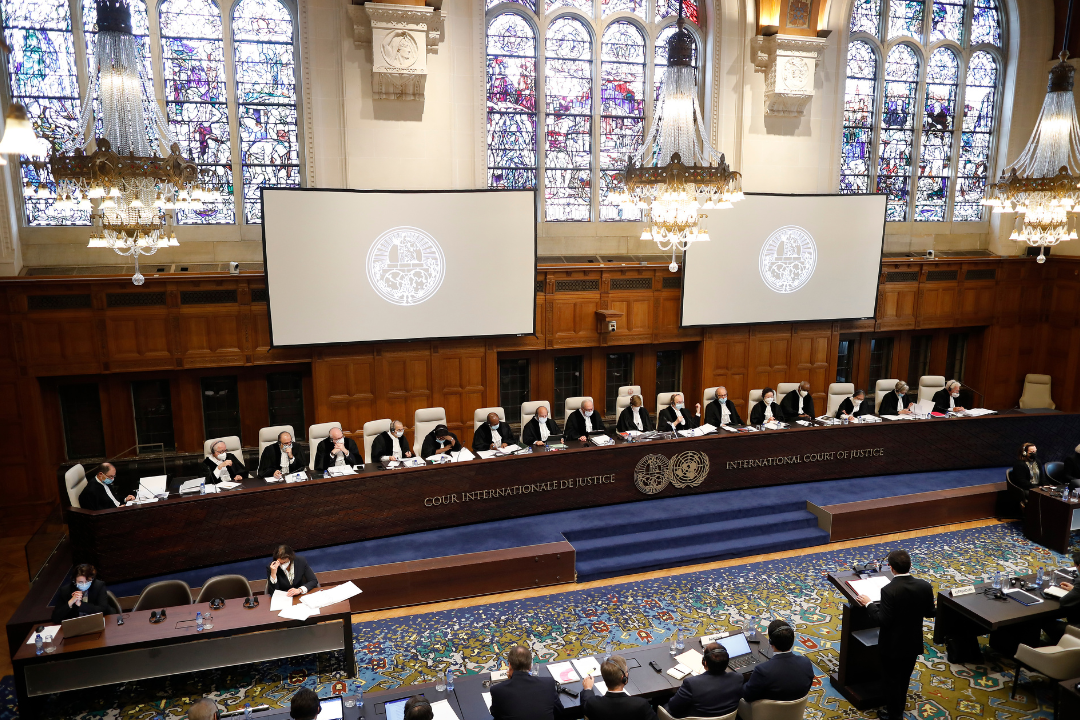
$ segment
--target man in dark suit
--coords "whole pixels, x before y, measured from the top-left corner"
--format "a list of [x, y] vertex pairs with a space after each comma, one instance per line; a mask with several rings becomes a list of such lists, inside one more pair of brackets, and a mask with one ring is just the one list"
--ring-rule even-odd
[[908, 383], [902, 381], [898, 381], [895, 386], [894, 391], [887, 394], [883, 397], [878, 411], [878, 415], [907, 415], [911, 414], [915, 404], [911, 403], [905, 404], [905, 396], [909, 389]]
[[340, 428], [335, 427], [330, 429], [328, 437], [323, 439], [317, 446], [314, 467], [315, 473], [321, 476], [330, 466], [346, 466], [363, 465], [363, 457], [355, 441], [344, 436]]
[[678, 431], [692, 429], [698, 427], [700, 423], [700, 403], [695, 404], [695, 414], [686, 413], [683, 393], [677, 393], [670, 396], [669, 406], [660, 410], [658, 417], [658, 430], [664, 432]]
[[502, 421], [497, 413], [492, 412], [487, 415], [486, 422], [475, 430], [472, 446], [474, 451], [498, 450], [515, 443], [515, 440], [508, 424]]
[[495, 720], [553, 720], [561, 714], [562, 707], [558, 697], [556, 682], [553, 678], [533, 676], [528, 673], [532, 665], [532, 652], [527, 648], [519, 645], [511, 648], [508, 654], [508, 680], [491, 686], [491, 701], [490, 712]]
[[463, 448], [455, 434], [449, 431], [446, 425], [439, 424], [426, 436], [422, 444], [421, 457], [425, 459], [434, 455], [441, 455], [448, 454], [452, 452], [460, 452]]
[[224, 441], [218, 439], [211, 447], [211, 455], [204, 459], [204, 476], [207, 483], [216, 484], [222, 480], [240, 482], [247, 476], [248, 472], [240, 459], [234, 454], [226, 452], [226, 445]]
[[373, 439], [371, 447], [371, 456], [373, 461], [381, 462], [383, 458], [411, 458], [413, 454], [405, 436], [405, 430], [402, 422], [395, 420], [388, 431], [381, 433]]
[[591, 720], [656, 720], [657, 716], [651, 705], [645, 699], [628, 695], [624, 689], [628, 679], [628, 670], [625, 660], [620, 656], [614, 655], [601, 664], [601, 674], [607, 687], [607, 692], [601, 696], [597, 696], [594, 690], [594, 679], [590, 676], [584, 678], [582, 692], [580, 698], [585, 717]]
[[710, 643], [704, 647], [703, 666], [707, 672], [697, 676], [688, 676], [683, 679], [681, 687], [664, 708], [673, 718], [694, 717], [714, 717], [729, 714], [738, 707], [743, 688], [743, 675], [737, 672], [727, 672], [729, 657], [727, 650], [717, 643]]
[[757, 700], [791, 701], [801, 699], [809, 693], [815, 674], [811, 661], [805, 657], [792, 652], [795, 636], [793, 629], [785, 620], [775, 620], [769, 625], [768, 638], [773, 651], [773, 657], [766, 662], [756, 666], [743, 689], [743, 699], [740, 703], [739, 715], [742, 720], [751, 720], [752, 715], [751, 703]]
[[577, 439], [583, 442], [586, 441], [589, 432], [606, 432], [602, 419], [594, 410], [594, 405], [592, 399], [587, 399], [582, 402], [581, 407], [568, 416], [564, 427], [564, 439]]
[[293, 443], [293, 439], [289, 431], [282, 431], [278, 436], [277, 442], [269, 445], [265, 448], [260, 458], [257, 476], [263, 478], [270, 477], [281, 478], [284, 473], [294, 473], [303, 470], [306, 465], [306, 459], [301, 446]]
[[933, 411], [937, 413], [946, 414], [953, 412], [961, 412], [966, 409], [958, 404], [959, 396], [961, 387], [961, 383], [955, 380], [951, 380], [946, 383], [945, 388], [936, 392], [933, 396], [934, 407]]
[[734, 405], [728, 397], [726, 387], [720, 386], [715, 390], [715, 399], [706, 405], [705, 422], [716, 427], [723, 425], [743, 425], [742, 421]]
[[861, 389], [857, 389], [852, 397], [846, 398], [840, 403], [835, 415], [836, 418], [841, 418], [845, 416], [852, 417], [860, 417], [864, 415], [873, 415], [873, 404], [871, 400], [869, 403], [865, 392]]
[[547, 406], [539, 406], [536, 410], [534, 416], [523, 426], [521, 437], [523, 445], [545, 445], [548, 436], [560, 434], [558, 425], [550, 416]]
[[803, 380], [797, 389], [791, 391], [780, 401], [781, 409], [785, 417], [791, 421], [798, 420], [811, 421], [816, 417], [813, 400], [810, 394], [810, 382]]
[[[87, 485], [79, 495], [79, 504], [82, 509], [91, 510], [99, 510], [110, 509], [120, 506], [121, 502], [114, 494], [111, 486], [115, 483], [116, 469], [111, 463], [101, 463], [94, 477], [88, 479]], [[124, 495], [124, 503], [135, 499], [134, 495]]]
[[877, 715], [883, 720], [902, 720], [911, 675], [924, 648], [923, 631], [923, 618], [934, 618], [936, 613], [933, 589], [927, 581], [910, 576], [911, 560], [907, 551], [900, 549], [890, 553], [887, 559], [894, 578], [881, 590], [880, 602], [873, 602], [863, 594], [856, 598], [867, 609], [871, 621], [881, 627], [878, 642], [886, 711]]

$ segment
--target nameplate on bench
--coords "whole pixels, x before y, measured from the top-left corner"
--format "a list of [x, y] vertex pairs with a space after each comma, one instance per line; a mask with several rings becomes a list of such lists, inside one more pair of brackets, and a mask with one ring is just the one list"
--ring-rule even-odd
[[956, 597], [973, 594], [976, 592], [974, 585], [968, 585], [966, 586], [960, 586], [951, 589], [950, 594], [952, 597]]

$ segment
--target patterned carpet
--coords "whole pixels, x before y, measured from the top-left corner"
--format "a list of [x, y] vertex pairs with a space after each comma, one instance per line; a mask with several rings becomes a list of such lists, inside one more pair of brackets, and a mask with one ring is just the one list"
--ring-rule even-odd
[[[796, 650], [810, 657], [818, 671], [806, 717], [810, 719], [875, 717], [855, 711], [832, 687], [826, 676], [838, 657], [840, 597], [825, 580], [825, 573], [860, 561], [882, 557], [899, 545], [911, 552], [915, 574], [931, 580], [936, 588], [972, 582], [994, 571], [1018, 572], [1067, 563], [1066, 558], [1028, 542], [1014, 523], [917, 538], [888, 545], [873, 545], [592, 589], [354, 625], [360, 678], [345, 678], [340, 659], [308, 657], [138, 683], [92, 692], [68, 694], [49, 703], [48, 717], [147, 719], [183, 717], [188, 704], [206, 694], [228, 709], [263, 703], [282, 707], [300, 686], [312, 687], [322, 695], [428, 681], [451, 667], [457, 674], [485, 672], [497, 666], [509, 645], [526, 640], [545, 662], [601, 652], [609, 638], [616, 649], [664, 641], [678, 627], [689, 633], [703, 634], [741, 625], [749, 614], [762, 629], [776, 616], [789, 620], [797, 629]], [[1013, 668], [987, 649], [985, 666], [948, 665], [943, 648], [931, 644], [932, 623], [926, 622], [926, 651], [912, 680], [907, 717], [919, 720], [992, 718], [1003, 720], [1053, 717], [1052, 685], [1044, 679], [1022, 684], [1014, 702], [1007, 696]], [[0, 719], [16, 715], [10, 676], [0, 682]]]

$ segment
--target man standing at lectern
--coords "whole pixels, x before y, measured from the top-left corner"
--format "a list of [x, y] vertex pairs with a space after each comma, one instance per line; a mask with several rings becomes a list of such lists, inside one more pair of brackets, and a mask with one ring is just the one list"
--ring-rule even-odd
[[866, 607], [871, 621], [880, 627], [878, 648], [882, 671], [882, 685], [884, 689], [885, 712], [877, 715], [882, 720], [902, 720], [906, 703], [908, 686], [918, 658], [924, 651], [922, 618], [934, 618], [936, 613], [933, 589], [927, 581], [910, 576], [911, 560], [907, 551], [900, 549], [889, 554], [888, 561], [894, 578], [882, 588], [880, 601], [874, 602], [866, 595], [857, 596], [858, 602]]

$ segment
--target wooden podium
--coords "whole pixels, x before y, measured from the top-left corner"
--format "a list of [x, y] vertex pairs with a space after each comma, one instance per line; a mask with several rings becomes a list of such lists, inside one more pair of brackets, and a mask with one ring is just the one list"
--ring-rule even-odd
[[878, 626], [871, 621], [868, 611], [855, 600], [855, 594], [846, 583], [851, 580], [856, 580], [860, 577], [852, 571], [828, 573], [828, 579], [844, 597], [847, 602], [842, 609], [842, 622], [838, 665], [836, 671], [829, 675], [833, 685], [859, 712], [884, 705], [884, 698], [880, 682], [881, 672], [878, 654]]

